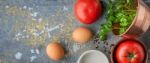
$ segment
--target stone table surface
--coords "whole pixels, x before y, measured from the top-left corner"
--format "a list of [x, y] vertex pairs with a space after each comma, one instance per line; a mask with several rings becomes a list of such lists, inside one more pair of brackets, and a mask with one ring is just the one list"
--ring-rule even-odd
[[[108, 37], [109, 39], [105, 42], [99, 40], [97, 35], [99, 31], [100, 24], [102, 24], [105, 20], [105, 14], [106, 8], [105, 10], [107, 0], [103, 0], [103, 8], [104, 6], [103, 12], [103, 16], [95, 23], [91, 25], [86, 25], [79, 22], [74, 15], [73, 8], [75, 1], [76, 0], [0, 0], [0, 63], [76, 63], [76, 62], [78, 58], [84, 51], [89, 50], [97, 50], [101, 51], [108, 56], [109, 60], [110, 59], [109, 54], [111, 53], [110, 50], [114, 44], [115, 44], [122, 38], [120, 37], [114, 36], [111, 32]], [[73, 30], [74, 29], [81, 26], [83, 26], [88, 28], [92, 30], [95, 34], [94, 38], [92, 40], [85, 44], [79, 44], [73, 41], [71, 37], [71, 34]], [[45, 49], [48, 44], [52, 42], [53, 41], [59, 41], [64, 47], [66, 51], [66, 54], [64, 58], [59, 61], [54, 61], [48, 58], [46, 54]], [[149, 29], [146, 33], [139, 38], [141, 40], [145, 43], [148, 49], [150, 48], [150, 31]], [[149, 4], [150, 0], [144, 0]]]

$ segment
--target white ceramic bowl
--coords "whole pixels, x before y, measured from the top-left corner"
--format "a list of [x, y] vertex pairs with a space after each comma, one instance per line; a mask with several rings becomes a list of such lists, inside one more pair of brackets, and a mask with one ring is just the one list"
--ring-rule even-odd
[[77, 62], [78, 63], [109, 63], [109, 61], [105, 54], [102, 53], [102, 52], [95, 50], [89, 50], [85, 52], [79, 57], [79, 58]]

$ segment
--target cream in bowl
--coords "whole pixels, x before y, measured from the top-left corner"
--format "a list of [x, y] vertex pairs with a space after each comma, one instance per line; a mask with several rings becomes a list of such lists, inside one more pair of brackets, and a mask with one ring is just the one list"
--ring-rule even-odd
[[102, 52], [95, 50], [89, 50], [85, 52], [79, 57], [79, 58], [77, 62], [78, 63], [109, 63], [109, 61], [105, 54], [102, 53]]

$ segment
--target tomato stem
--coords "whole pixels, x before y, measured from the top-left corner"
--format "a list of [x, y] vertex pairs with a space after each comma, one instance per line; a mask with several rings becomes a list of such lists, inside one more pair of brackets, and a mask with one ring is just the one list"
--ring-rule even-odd
[[134, 53], [129, 53], [129, 56], [127, 56], [131, 59], [132, 59], [136, 56], [135, 55]]

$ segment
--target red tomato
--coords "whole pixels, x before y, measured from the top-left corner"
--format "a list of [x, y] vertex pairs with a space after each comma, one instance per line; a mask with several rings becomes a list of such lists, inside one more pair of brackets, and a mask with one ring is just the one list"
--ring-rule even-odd
[[75, 9], [75, 14], [76, 16], [82, 23], [87, 24], [91, 24], [95, 22], [100, 16], [102, 11], [102, 7], [100, 1], [101, 0], [77, 0], [77, 1], [74, 8], [75, 8], [74, 11]]
[[145, 56], [145, 52], [143, 47], [139, 42], [132, 40], [127, 40], [127, 41], [120, 43], [117, 49], [116, 50], [116, 55], [115, 53], [116, 57], [117, 63], [143, 63], [144, 61]]

